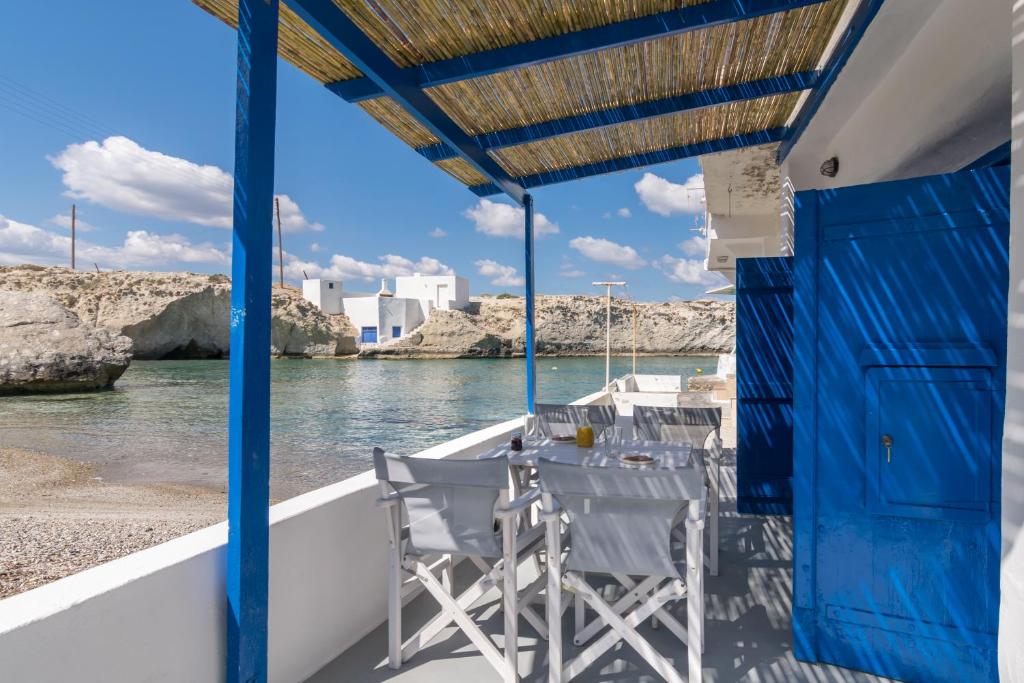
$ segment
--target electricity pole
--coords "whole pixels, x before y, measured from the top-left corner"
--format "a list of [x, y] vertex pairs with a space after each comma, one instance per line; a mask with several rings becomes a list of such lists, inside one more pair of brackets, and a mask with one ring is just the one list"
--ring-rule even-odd
[[277, 228], [279, 259], [279, 275], [280, 287], [284, 289], [283, 260], [283, 250], [281, 224], [279, 198], [275, 196], [275, 211]]
[[75, 261], [75, 252], [76, 230], [76, 205], [73, 204], [71, 208], [71, 269], [75, 270], [76, 266]]
[[598, 282], [593, 282], [592, 285], [606, 287], [606, 356], [605, 389], [610, 383], [610, 325], [611, 303], [611, 288], [614, 286], [625, 286], [627, 282], [621, 281], [602, 281]]

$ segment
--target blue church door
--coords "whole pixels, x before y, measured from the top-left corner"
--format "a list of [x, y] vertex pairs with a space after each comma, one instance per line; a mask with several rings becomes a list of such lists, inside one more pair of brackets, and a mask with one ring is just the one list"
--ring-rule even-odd
[[999, 550], [1001, 441], [1006, 363], [1009, 211], [1009, 172], [1005, 167], [823, 191], [800, 192], [796, 196], [794, 283], [794, 643], [799, 659], [827, 662], [910, 681], [996, 681]]

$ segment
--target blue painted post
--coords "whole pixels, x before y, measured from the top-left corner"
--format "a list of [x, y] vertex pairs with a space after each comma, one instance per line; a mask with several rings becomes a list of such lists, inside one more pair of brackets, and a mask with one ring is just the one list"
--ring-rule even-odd
[[534, 414], [536, 393], [535, 325], [535, 311], [534, 263], [534, 219], [533, 196], [527, 193], [524, 197], [525, 222], [525, 306], [526, 318], [525, 327], [526, 337], [525, 341], [526, 369], [526, 397], [528, 414]]
[[228, 537], [226, 579], [227, 605], [227, 683], [263, 683], [267, 678], [268, 546], [270, 375], [270, 331], [273, 193], [278, 20], [279, 0], [240, 0], [239, 5], [233, 232], [228, 433], [229, 482], [228, 489]]

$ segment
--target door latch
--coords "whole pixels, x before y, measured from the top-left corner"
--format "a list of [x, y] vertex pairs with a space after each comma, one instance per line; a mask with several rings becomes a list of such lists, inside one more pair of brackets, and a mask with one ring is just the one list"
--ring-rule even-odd
[[881, 438], [882, 445], [886, 448], [887, 454], [887, 463], [891, 463], [892, 448], [893, 442], [892, 437], [888, 434], [884, 434]]

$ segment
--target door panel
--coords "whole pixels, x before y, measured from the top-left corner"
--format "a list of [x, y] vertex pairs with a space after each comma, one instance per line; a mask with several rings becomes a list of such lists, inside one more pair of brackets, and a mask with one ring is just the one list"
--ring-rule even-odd
[[793, 426], [792, 417], [792, 365], [793, 343], [792, 314], [793, 283], [791, 258], [737, 258], [736, 324], [737, 394], [737, 509], [743, 514], [791, 514]]
[[[868, 458], [868, 507], [874, 513], [913, 517], [983, 521], [988, 517], [991, 404], [991, 386], [988, 370], [969, 368], [896, 368], [870, 368], [867, 373], [867, 415], [865, 452]], [[885, 446], [886, 436], [891, 445]]]
[[[909, 680], [992, 680], [995, 675], [999, 548], [999, 474], [1005, 368], [1009, 174], [1001, 168], [796, 195], [794, 449], [794, 625], [797, 656]], [[891, 455], [881, 439], [892, 438]]]

